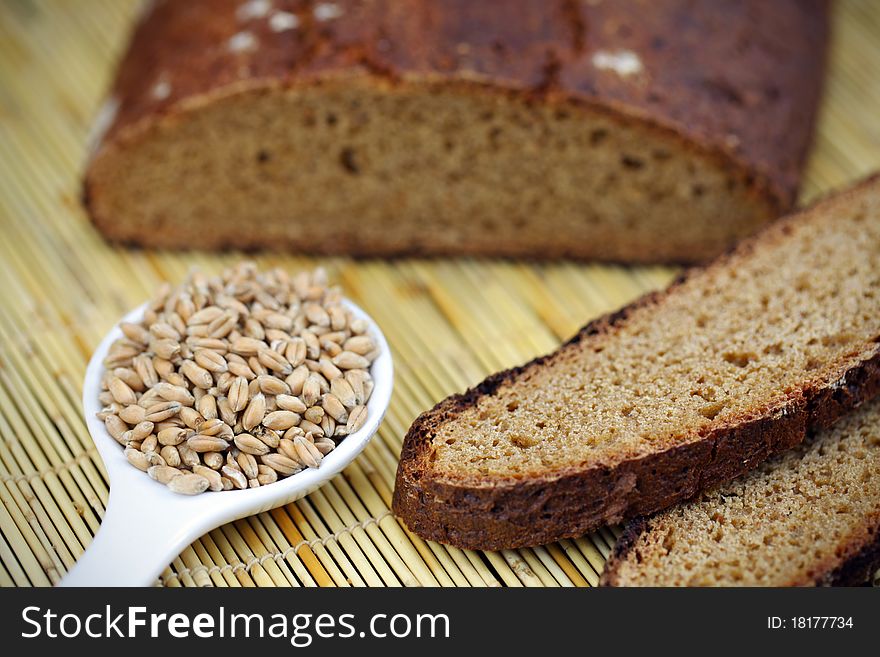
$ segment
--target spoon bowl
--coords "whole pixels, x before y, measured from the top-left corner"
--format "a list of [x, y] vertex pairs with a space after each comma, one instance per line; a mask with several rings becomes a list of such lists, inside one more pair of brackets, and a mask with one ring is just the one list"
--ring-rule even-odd
[[[388, 408], [393, 386], [393, 365], [389, 347], [379, 327], [366, 313], [352, 302], [345, 300], [345, 305], [356, 317], [366, 320], [369, 326], [368, 333], [381, 351], [370, 368], [374, 389], [367, 403], [367, 421], [359, 430], [344, 438], [335, 449], [324, 457], [319, 467], [309, 468], [271, 484], [251, 489], [207, 492], [194, 496], [176, 494], [131, 465], [124, 456], [122, 446], [113, 439], [96, 415], [102, 409], [98, 399], [104, 367], [103, 362], [112, 343], [123, 335], [118, 323], [103, 339], [89, 362], [83, 387], [83, 405], [88, 429], [104, 462], [110, 481], [110, 498], [101, 526], [89, 547], [61, 582], [59, 586], [144, 586], [153, 584], [164, 569], [191, 542], [222, 524], [296, 501], [319, 488], [342, 470], [358, 456], [376, 432]], [[145, 304], [125, 316], [121, 321], [140, 322], [145, 310]]]

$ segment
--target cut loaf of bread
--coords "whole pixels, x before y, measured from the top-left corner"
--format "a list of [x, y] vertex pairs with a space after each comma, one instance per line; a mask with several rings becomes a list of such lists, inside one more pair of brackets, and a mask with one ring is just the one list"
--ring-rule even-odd
[[825, 0], [696, 0], [581, 2], [563, 0], [337, 0], [330, 2], [275, 0], [173, 0], [155, 3], [138, 24], [99, 120], [85, 182], [85, 201], [96, 226], [113, 241], [165, 248], [268, 248], [365, 255], [464, 254], [693, 262], [715, 255], [792, 203], [809, 143], [820, 90], [827, 29]]
[[873, 401], [827, 430], [821, 431], [807, 439], [802, 445], [758, 467], [754, 472], [705, 492], [695, 500], [646, 519], [634, 520], [628, 525], [603, 573], [602, 584], [614, 586], [733, 586], [858, 585], [868, 581], [880, 563], [880, 402]]
[[778, 221], [704, 268], [692, 269], [665, 291], [648, 295], [620, 311], [592, 322], [554, 353], [492, 376], [465, 393], [447, 398], [415, 421], [404, 440], [394, 496], [394, 510], [418, 535], [465, 548], [494, 549], [533, 545], [582, 534], [602, 524], [655, 512], [750, 470], [768, 458], [801, 442], [810, 428], [827, 425], [880, 390], [880, 175], [800, 212]]

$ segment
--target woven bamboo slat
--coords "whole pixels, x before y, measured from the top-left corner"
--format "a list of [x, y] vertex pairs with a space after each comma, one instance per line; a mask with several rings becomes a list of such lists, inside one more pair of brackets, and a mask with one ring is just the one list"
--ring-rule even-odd
[[[77, 200], [87, 131], [105, 90], [137, 4], [136, 0], [81, 0], [75, 3], [34, 0], [0, 4], [0, 500], [0, 586], [42, 586], [56, 584], [83, 551], [99, 526], [108, 498], [106, 473], [84, 425], [79, 400], [84, 369], [93, 347], [123, 313], [141, 302], [162, 280], [179, 280], [193, 264], [213, 273], [239, 257], [235, 254], [173, 253], [112, 248], [92, 229]], [[397, 373], [395, 394], [385, 422], [365, 453], [327, 486], [299, 502], [223, 526], [194, 542], [163, 572], [158, 584], [171, 586], [594, 586], [619, 531], [614, 527], [540, 548], [484, 553], [461, 550], [421, 540], [396, 521], [388, 509], [402, 436], [416, 415], [446, 395], [474, 383], [491, 371], [516, 364], [551, 349], [589, 320], [669, 281], [676, 271], [661, 267], [626, 268], [567, 263], [538, 264], [484, 260], [353, 261], [341, 258], [315, 259], [274, 254], [257, 257], [261, 266], [278, 265], [293, 271], [320, 263], [381, 324], [392, 346]], [[835, 5], [835, 35], [820, 125], [803, 192], [804, 200], [880, 167], [880, 76], [880, 4], [866, 0], [843, 0]]]

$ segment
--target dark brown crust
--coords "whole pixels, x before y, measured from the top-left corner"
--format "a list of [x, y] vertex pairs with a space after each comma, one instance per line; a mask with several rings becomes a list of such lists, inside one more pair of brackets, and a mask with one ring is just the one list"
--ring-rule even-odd
[[[431, 478], [428, 463], [431, 430], [454, 418], [461, 409], [470, 406], [528, 368], [540, 366], [560, 350], [519, 367], [496, 373], [465, 393], [449, 397], [415, 420], [404, 440], [393, 499], [393, 511], [419, 536], [464, 548], [493, 550], [535, 545], [581, 535], [604, 524], [657, 512], [687, 498], [708, 487], [741, 475], [768, 458], [800, 443], [810, 429], [829, 426], [841, 415], [880, 393], [880, 352], [850, 368], [839, 380], [790, 393], [786, 406], [731, 426], [721, 426], [684, 444], [634, 460], [625, 461], [612, 468], [601, 467], [557, 473], [552, 479], [535, 478], [510, 482], [452, 483]], [[607, 334], [638, 309], [661, 303], [668, 294], [704, 268], [727, 266], [763, 241], [779, 239], [801, 215], [813, 211], [823, 203], [836, 203], [880, 182], [878, 173], [848, 190], [778, 222], [705, 267], [689, 269], [665, 291], [648, 294], [619, 311], [590, 322], [563, 347]]]
[[629, 557], [630, 552], [635, 546], [643, 534], [650, 530], [650, 518], [644, 517], [636, 517], [625, 523], [622, 533], [616, 542], [611, 556], [605, 562], [603, 571], [600, 576], [599, 586], [611, 587], [618, 586], [618, 566], [626, 561]]
[[[120, 101], [118, 113], [95, 153], [101, 158], [148, 134], [151, 127], [176, 118], [237, 87], [247, 93], [261, 88], [307, 86], [341, 74], [364, 74], [384, 84], [421, 84], [481, 87], [531, 102], [581, 105], [674, 137], [703, 164], [718, 166], [744, 185], [768, 218], [793, 204], [810, 141], [820, 92], [828, 27], [827, 3], [823, 0], [791, 0], [732, 2], [669, 0], [661, 9], [627, 0], [605, 3], [548, 2], [544, 0], [449, 0], [441, 4], [417, 0], [336, 0], [341, 16], [321, 23], [313, 18], [314, 3], [303, 0], [276, 1], [272, 7], [298, 15], [299, 28], [274, 34], [265, 18], [245, 20], [235, 17], [240, 0], [159, 2], [138, 27], [122, 63], [111, 95]], [[165, 246], [147, 234], [117, 234], [114, 217], [101, 215], [101, 183], [89, 170], [86, 182], [87, 207], [97, 226], [111, 238], [152, 246]], [[630, 76], [594, 66], [594, 53], [636, 52], [644, 69]], [[352, 244], [343, 252], [364, 255], [415, 255], [418, 249]], [[254, 35], [260, 47], [234, 53], [223, 45], [243, 29]], [[242, 247], [307, 248], [314, 252], [316, 244], [267, 243], [256, 240]], [[573, 242], [571, 248], [542, 257], [596, 257]], [[528, 256], [529, 250], [499, 241], [497, 255]], [[160, 79], [168, 83], [168, 93], [157, 96], [151, 92]], [[203, 242], [207, 248], [222, 248], [230, 236], [218, 236], [216, 245]], [[337, 243], [316, 247], [335, 254], [343, 248]], [[656, 261], [648, 254], [628, 261]], [[428, 243], [422, 249], [439, 255]]]
[[827, 576], [819, 579], [816, 584], [836, 586], [860, 586], [870, 582], [871, 578], [880, 568], [880, 526], [875, 527], [873, 540], [864, 544], [855, 554], [839, 566]]

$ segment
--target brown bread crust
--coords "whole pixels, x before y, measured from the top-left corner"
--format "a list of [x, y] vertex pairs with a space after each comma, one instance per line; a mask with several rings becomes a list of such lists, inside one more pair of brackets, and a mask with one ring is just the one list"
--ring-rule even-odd
[[[742, 182], [771, 216], [793, 204], [809, 144], [820, 91], [828, 26], [826, 0], [793, 0], [728, 2], [671, 0], [660, 5], [629, 0], [593, 4], [568, 0], [449, 0], [439, 3], [422, 0], [339, 0], [328, 3], [276, 0], [271, 7], [296, 15], [297, 29], [274, 32], [268, 20], [242, 20], [242, 0], [158, 1], [136, 29], [111, 92], [117, 109], [96, 146], [93, 160], [150, 136], [151, 131], [209, 103], [236, 93], [266, 93], [276, 89], [313, 85], [345, 75], [363, 76], [379, 85], [420, 85], [456, 89], [463, 93], [497, 93], [542, 103], [586, 107], [680, 140], [681, 148]], [[88, 172], [83, 195], [97, 226], [114, 238], [114, 218], [100, 214], [101, 181]], [[593, 64], [596, 53], [636, 53], [642, 67], [636, 74], [620, 75]], [[244, 244], [229, 245], [206, 230], [204, 247], [261, 247], [258, 230], [242, 236]], [[254, 49], [229, 49], [229, 39], [245, 30], [257, 40]], [[372, 253], [375, 246], [317, 244], [312, 249]], [[314, 18], [317, 6], [333, 7], [334, 18], [321, 21]], [[541, 254], [545, 257], [581, 255], [575, 243], [566, 252]], [[519, 255], [514, 244], [503, 253]], [[142, 234], [136, 241], [149, 242], [154, 238]]]
[[845, 586], [860, 586], [870, 582], [871, 577], [880, 569], [880, 524], [874, 527], [874, 538], [866, 541], [857, 546], [851, 544], [851, 548], [858, 547], [854, 554], [830, 573], [817, 581], [816, 585]]
[[[829, 426], [840, 417], [880, 393], [880, 349], [848, 370], [836, 381], [791, 392], [784, 409], [767, 410], [747, 422], [721, 425], [683, 444], [614, 466], [554, 472], [552, 478], [536, 477], [507, 482], [438, 481], [430, 476], [428, 463], [433, 429], [456, 417], [457, 413], [528, 369], [541, 366], [554, 355], [542, 356], [520, 367], [496, 373], [465, 393], [452, 395], [416, 419], [404, 439], [393, 498], [393, 510], [418, 536], [463, 548], [493, 550], [537, 545], [584, 534], [606, 524], [651, 514], [687, 499], [707, 488], [746, 473], [765, 460], [802, 442], [810, 430]], [[611, 333], [636, 309], [661, 303], [665, 296], [705, 266], [687, 270], [667, 290], [647, 294], [621, 310], [590, 322], [567, 344], [590, 340], [595, 336]], [[735, 266], [735, 260], [761, 243], [785, 232], [787, 223], [796, 222], [808, 209], [782, 220], [705, 267]], [[842, 194], [851, 195], [880, 181], [878, 173]]]
[[611, 555], [605, 562], [603, 571], [600, 576], [599, 585], [606, 587], [615, 587], [620, 585], [618, 569], [620, 564], [624, 563], [643, 533], [650, 529], [650, 518], [644, 517], [636, 517], [625, 523], [622, 534], [618, 537]]

